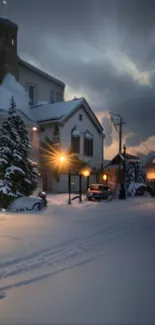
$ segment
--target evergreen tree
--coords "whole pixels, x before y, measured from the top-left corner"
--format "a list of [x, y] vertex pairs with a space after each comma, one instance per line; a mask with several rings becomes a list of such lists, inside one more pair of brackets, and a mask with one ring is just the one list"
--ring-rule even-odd
[[9, 130], [10, 124], [9, 126], [9, 122], [3, 122], [2, 126], [0, 129], [0, 207], [2, 208], [6, 208], [8, 203], [10, 203], [15, 197], [15, 196], [12, 192], [12, 190], [11, 183], [5, 179], [5, 172], [8, 167], [11, 160], [12, 148], [14, 147], [14, 143], [10, 136]]
[[16, 144], [12, 152], [12, 157], [10, 166], [6, 170], [6, 179], [12, 183], [13, 194], [14, 192], [18, 195], [25, 195], [27, 196], [32, 194], [36, 187], [37, 183], [37, 176], [35, 172], [31, 162], [30, 163], [29, 157], [30, 145], [27, 131], [26, 126], [22, 118], [17, 113], [15, 104], [13, 98], [12, 98], [11, 102], [11, 106], [9, 110], [9, 116], [8, 120], [11, 126], [11, 135], [14, 140], [15, 144]]
[[54, 151], [60, 151], [60, 133], [59, 126], [57, 125], [55, 125], [53, 132], [53, 136], [52, 140], [53, 148]]
[[37, 184], [37, 175], [34, 169], [32, 164], [29, 159], [29, 153], [30, 147], [27, 129], [25, 124], [21, 117], [17, 114], [16, 107], [13, 97], [12, 96], [11, 102], [11, 106], [9, 109], [9, 115], [7, 120], [3, 123], [1, 131], [2, 135], [0, 142], [0, 158], [1, 164], [2, 176], [1, 189], [5, 184], [8, 190], [11, 191], [12, 195], [17, 197], [25, 195], [26, 196], [31, 195], [35, 189]]

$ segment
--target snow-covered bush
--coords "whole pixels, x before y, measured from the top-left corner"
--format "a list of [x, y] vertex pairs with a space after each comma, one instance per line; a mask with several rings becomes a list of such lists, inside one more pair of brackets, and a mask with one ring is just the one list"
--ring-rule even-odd
[[[126, 178], [125, 182], [126, 186], [126, 190], [128, 194], [130, 191], [129, 192], [130, 185], [132, 185], [136, 183], [145, 183], [145, 170], [141, 163], [137, 161], [138, 162], [130, 162], [126, 161], [126, 173], [125, 171]], [[130, 187], [133, 188], [133, 186]]]
[[10, 200], [24, 195], [27, 196], [31, 195], [35, 189], [37, 185], [37, 175], [29, 158], [30, 145], [27, 131], [26, 126], [24, 122], [21, 117], [17, 114], [16, 107], [13, 97], [11, 100], [11, 106], [9, 109], [8, 119], [3, 122], [0, 132], [0, 176], [1, 180], [0, 191], [0, 201], [3, 202], [5, 197], [6, 202], [8, 197], [8, 205], [10, 202]]

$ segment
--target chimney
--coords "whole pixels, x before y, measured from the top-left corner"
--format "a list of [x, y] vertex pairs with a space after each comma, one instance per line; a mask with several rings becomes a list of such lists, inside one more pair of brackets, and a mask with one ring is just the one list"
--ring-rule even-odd
[[7, 73], [10, 73], [16, 78], [17, 82], [19, 77], [18, 68], [18, 63], [17, 44], [17, 40], [18, 26], [7, 18], [0, 18], [0, 84], [3, 80], [3, 79]]

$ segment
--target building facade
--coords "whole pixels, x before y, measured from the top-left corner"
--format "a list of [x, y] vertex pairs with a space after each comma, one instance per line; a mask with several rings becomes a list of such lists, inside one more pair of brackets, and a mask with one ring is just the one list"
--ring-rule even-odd
[[[60, 145], [62, 152], [67, 152], [70, 148], [73, 154], [77, 155], [78, 159], [83, 162], [86, 166], [90, 167], [92, 171], [90, 178], [90, 183], [96, 183], [97, 179], [97, 172], [101, 169], [103, 162], [103, 157], [104, 139], [105, 135], [102, 127], [94, 114], [85, 99], [81, 98], [82, 99], [75, 99], [71, 101], [52, 104], [45, 105], [41, 105], [32, 109], [34, 119], [37, 119], [40, 126], [40, 144], [44, 143], [48, 139], [52, 144], [54, 131], [56, 126], [59, 128]], [[60, 176], [58, 183], [52, 173], [52, 159], [50, 165], [44, 171], [43, 179], [44, 185], [44, 190], [55, 192], [63, 192], [67, 191], [68, 182], [67, 181], [68, 175], [63, 172]], [[72, 171], [72, 187], [74, 191], [78, 191], [79, 185], [79, 175], [78, 175]], [[83, 179], [83, 190], [86, 190], [86, 180]]]
[[[10, 96], [14, 96], [17, 108], [22, 115], [25, 121], [27, 126], [32, 147], [31, 154], [31, 159], [38, 164], [40, 160], [39, 151], [40, 145], [48, 138], [51, 142], [53, 137], [53, 131], [56, 124], [59, 128], [60, 134], [60, 144], [63, 151], [70, 149], [79, 156], [77, 157], [92, 168], [92, 174], [90, 178], [90, 182], [96, 182], [96, 174], [103, 164], [104, 138], [104, 132], [102, 127], [91, 109], [85, 99], [81, 98], [66, 102], [64, 99], [65, 84], [60, 80], [39, 69], [19, 58], [17, 51], [18, 35], [18, 25], [5, 18], [0, 18], [0, 90], [3, 95], [5, 87], [5, 99], [2, 104], [0, 99], [0, 116], [5, 118], [5, 113], [9, 106]], [[42, 176], [45, 190], [56, 192], [65, 192], [67, 189], [67, 174], [61, 174], [59, 182], [54, 178], [51, 168], [45, 169]], [[78, 175], [72, 175], [72, 184], [75, 191], [78, 191]], [[86, 182], [83, 182], [84, 189]]]

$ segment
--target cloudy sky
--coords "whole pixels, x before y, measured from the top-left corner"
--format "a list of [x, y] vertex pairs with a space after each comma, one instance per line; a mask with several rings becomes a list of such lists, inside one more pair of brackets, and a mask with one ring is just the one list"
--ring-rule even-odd
[[75, 96], [84, 96], [99, 118], [106, 130], [106, 143], [105, 158], [110, 158], [118, 151], [117, 132], [113, 130], [109, 121], [109, 111], [113, 111], [122, 115], [126, 123], [124, 127], [124, 141], [131, 153], [147, 153], [155, 148], [155, 0], [40, 0], [7, 0], [7, 16], [19, 24], [19, 50], [20, 56], [66, 82], [66, 99], [71, 99]]

